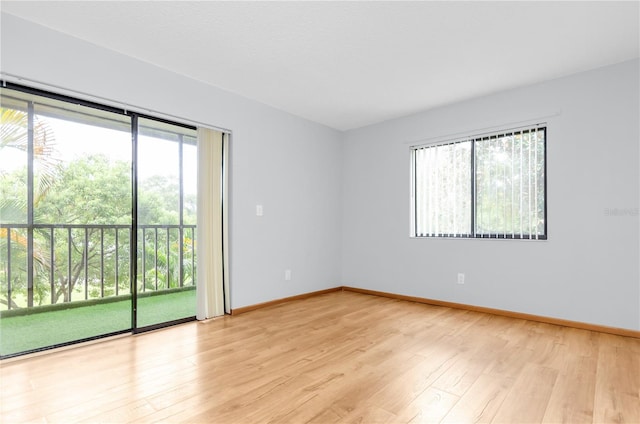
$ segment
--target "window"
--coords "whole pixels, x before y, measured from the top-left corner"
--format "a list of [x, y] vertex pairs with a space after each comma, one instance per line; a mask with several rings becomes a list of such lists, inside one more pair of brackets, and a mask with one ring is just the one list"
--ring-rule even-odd
[[0, 97], [0, 358], [129, 331], [138, 332], [195, 318], [198, 251], [196, 219], [197, 193], [197, 132], [195, 127], [11, 84], [1, 84]]
[[546, 126], [540, 125], [461, 139], [439, 144], [412, 147], [412, 237], [449, 237], [523, 239], [547, 239], [546, 200]]

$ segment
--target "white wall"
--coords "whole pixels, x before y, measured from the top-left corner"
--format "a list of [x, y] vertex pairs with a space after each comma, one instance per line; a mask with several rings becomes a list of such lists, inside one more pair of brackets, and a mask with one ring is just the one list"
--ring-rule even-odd
[[[639, 64], [637, 60], [532, 86], [512, 90], [351, 131], [345, 134], [343, 181], [343, 247], [342, 280], [345, 285], [623, 328], [640, 330], [639, 219]], [[421, 239], [409, 239], [409, 145], [415, 141], [515, 123], [558, 113], [548, 120], [548, 241]], [[466, 272], [466, 285], [456, 285], [457, 272]], [[624, 209], [623, 215], [606, 216], [605, 209]]]
[[[221, 90], [6, 14], [2, 14], [0, 69], [4, 72], [53, 85], [228, 129], [233, 130], [230, 171], [231, 303], [234, 308], [340, 285], [340, 225], [341, 137], [339, 132]], [[255, 217], [256, 203], [264, 204], [264, 217]], [[292, 269], [292, 281], [284, 282], [285, 268]]]

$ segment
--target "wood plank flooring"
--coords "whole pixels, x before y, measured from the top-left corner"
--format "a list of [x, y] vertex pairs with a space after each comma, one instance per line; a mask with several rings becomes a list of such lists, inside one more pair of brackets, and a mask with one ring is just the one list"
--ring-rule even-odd
[[640, 423], [640, 340], [474, 312], [408, 302], [348, 292], [335, 292], [202, 323], [190, 323], [146, 334], [116, 339], [0, 364], [1, 391], [0, 422], [118, 423], [122, 422], [229, 423], [453, 423], [476, 422], [523, 423], [531, 422], [602, 423]]

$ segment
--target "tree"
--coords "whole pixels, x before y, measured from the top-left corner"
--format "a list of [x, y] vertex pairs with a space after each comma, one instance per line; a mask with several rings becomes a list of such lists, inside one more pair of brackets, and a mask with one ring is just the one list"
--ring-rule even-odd
[[[46, 196], [34, 210], [34, 222], [41, 224], [120, 225], [131, 225], [131, 201], [130, 164], [120, 161], [111, 162], [106, 156], [94, 155], [69, 162], [61, 171], [59, 179]], [[115, 293], [115, 254], [128, 249], [128, 244], [119, 241], [117, 250], [115, 242], [115, 229], [91, 228], [68, 229], [65, 235], [63, 230], [58, 238], [54, 236], [55, 269], [62, 272], [55, 272], [56, 288], [53, 298], [53, 303], [70, 300], [73, 292], [79, 282], [85, 282], [87, 293], [90, 286], [101, 285], [105, 274], [110, 277], [109, 292]], [[40, 242], [50, 248], [52, 231], [40, 233]], [[71, 245], [71, 269], [69, 269], [69, 234]], [[101, 289], [97, 294], [103, 294]]]
[[[0, 222], [5, 225], [0, 230], [0, 303], [11, 309], [23, 306], [27, 296], [36, 305], [88, 298], [95, 298], [130, 292], [131, 164], [99, 155], [88, 156], [65, 163], [58, 159], [54, 134], [46, 119], [34, 114], [32, 147], [34, 156], [33, 214], [35, 227], [26, 228], [28, 209], [27, 152], [29, 148], [29, 118], [26, 110], [2, 108], [0, 131]], [[145, 234], [145, 252], [138, 255], [140, 262], [145, 261], [144, 269], [139, 264], [141, 284], [137, 287], [154, 290], [156, 278], [164, 283], [157, 288], [178, 286], [180, 281], [180, 246], [185, 254], [184, 284], [192, 284], [194, 280], [191, 258], [196, 256], [191, 248], [193, 235], [186, 229], [180, 241], [180, 229], [171, 229], [168, 233], [160, 231], [156, 240], [155, 230]], [[138, 217], [143, 224], [179, 224], [179, 194], [177, 182], [160, 175], [139, 182]], [[184, 198], [185, 222], [195, 222], [195, 197]], [[28, 292], [28, 243], [33, 236], [33, 290]], [[8, 163], [9, 151], [20, 152], [24, 166]], [[138, 230], [138, 250], [142, 249], [142, 231]], [[11, 282], [7, 277], [11, 268]]]
[[[57, 155], [55, 135], [47, 122], [39, 119], [36, 114], [34, 118], [33, 139], [34, 167], [37, 171], [33, 174], [35, 178], [34, 187], [34, 203], [37, 204], [46, 194], [57, 178], [60, 167], [60, 161]], [[22, 152], [28, 152], [28, 114], [24, 111], [7, 108], [0, 108], [0, 155], [4, 149], [15, 149]], [[26, 215], [26, 196], [10, 198], [3, 196], [0, 200], [0, 215], [4, 221], [11, 221], [14, 215], [10, 212], [18, 210]], [[4, 177], [5, 171], [0, 167], [0, 176]], [[26, 179], [24, 185], [26, 190]]]
[[[38, 204], [45, 196], [57, 179], [60, 167], [60, 163], [56, 154], [56, 144], [53, 132], [46, 122], [34, 117], [33, 131], [34, 179], [34, 204]], [[0, 166], [0, 223], [26, 223], [28, 198], [27, 194], [26, 159], [25, 166], [12, 173], [5, 171], [4, 166]], [[0, 108], [0, 156], [7, 155], [10, 150], [27, 153], [29, 146], [29, 125], [27, 112], [22, 110], [7, 108]], [[3, 252], [7, 251], [9, 242], [15, 246], [14, 256], [12, 262], [21, 263], [26, 262], [28, 238], [25, 229], [16, 229], [0, 228], [0, 248]], [[46, 257], [37, 245], [33, 247], [34, 267], [39, 268], [50, 266]], [[7, 269], [10, 265], [7, 258], [0, 262], [0, 272], [8, 274]], [[0, 303], [13, 307], [17, 306], [9, 296], [4, 299], [0, 299]], [[18, 287], [24, 285], [25, 281], [18, 279], [12, 282]], [[3, 284], [8, 287], [8, 281]]]

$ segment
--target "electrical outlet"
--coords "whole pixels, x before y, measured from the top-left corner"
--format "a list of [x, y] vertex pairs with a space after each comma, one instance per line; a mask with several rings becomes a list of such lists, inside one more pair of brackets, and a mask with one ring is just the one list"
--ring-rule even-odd
[[457, 283], [460, 284], [465, 284], [465, 274], [463, 273], [458, 273], [457, 278]]
[[292, 278], [292, 273], [290, 269], [286, 269], [284, 274], [285, 278], [285, 281], [290, 281]]
[[256, 204], [256, 216], [263, 216], [263, 205], [258, 204], [257, 206]]

